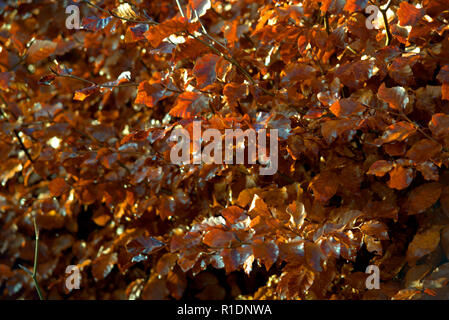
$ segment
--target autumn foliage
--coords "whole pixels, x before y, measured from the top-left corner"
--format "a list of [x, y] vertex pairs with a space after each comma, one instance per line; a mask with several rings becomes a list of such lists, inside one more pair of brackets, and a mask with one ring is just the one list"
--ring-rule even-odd
[[[38, 281], [46, 299], [449, 299], [449, 0], [398, 1], [313, 0], [178, 0], [150, 1], [43, 1], [0, 1], [1, 24], [0, 35], [0, 296], [4, 299], [38, 299], [32, 278], [19, 265], [33, 269], [35, 244], [33, 218], [40, 230]], [[191, 131], [194, 119], [201, 119], [203, 128], [279, 129], [279, 170], [272, 176], [259, 175], [259, 165], [202, 164], [176, 165], [170, 162], [171, 132], [179, 126]], [[76, 264], [81, 271], [81, 289], [67, 290], [65, 267]], [[367, 265], [378, 265], [381, 278], [380, 289], [368, 290], [365, 286]], [[80, 30], [66, 29], [67, 5], [80, 6]], [[366, 6], [375, 5], [380, 9], [372, 29], [367, 28]]]

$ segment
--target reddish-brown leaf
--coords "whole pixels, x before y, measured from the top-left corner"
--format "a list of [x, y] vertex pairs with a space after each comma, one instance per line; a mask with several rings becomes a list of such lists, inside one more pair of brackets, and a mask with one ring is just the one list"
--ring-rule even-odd
[[216, 64], [220, 57], [214, 54], [207, 54], [197, 59], [194, 67], [193, 72], [196, 78], [198, 87], [201, 89], [215, 82], [216, 78], [215, 68]]
[[405, 168], [401, 166], [397, 166], [389, 173], [390, 177], [390, 179], [387, 184], [391, 188], [398, 189], [396, 190], [401, 190], [407, 188], [411, 183], [413, 179], [413, 170], [410, 168]]
[[223, 93], [228, 104], [232, 107], [236, 106], [238, 101], [239, 100], [245, 97], [248, 93], [248, 86], [245, 84], [240, 84], [232, 82], [225, 85], [223, 89]]
[[172, 116], [183, 118], [189, 118], [199, 113], [205, 109], [208, 109], [209, 100], [206, 96], [199, 93], [186, 91], [178, 96], [174, 106], [169, 113]]
[[313, 178], [308, 187], [313, 190], [314, 197], [318, 200], [323, 202], [327, 201], [335, 195], [338, 189], [339, 184], [338, 180], [338, 176], [334, 173], [330, 171], [324, 171]]
[[399, 20], [399, 25], [402, 26], [408, 26], [408, 25], [412, 26], [416, 25], [419, 20], [425, 15], [425, 10], [422, 8], [417, 8], [413, 5], [406, 2], [401, 2], [398, 10], [397, 13]]
[[173, 34], [184, 31], [193, 32], [200, 26], [199, 22], [193, 23], [189, 23], [188, 19], [181, 17], [176, 17], [165, 21], [156, 26], [150, 26], [148, 30], [144, 34], [154, 48], [158, 47], [164, 39]]
[[271, 266], [275, 263], [278, 258], [279, 254], [279, 249], [274, 241], [264, 241], [260, 239], [256, 239], [252, 245], [254, 257], [257, 259], [260, 259], [265, 266], [267, 271], [269, 270]]
[[449, 134], [449, 115], [441, 113], [437, 113], [433, 115], [431, 120], [429, 124], [429, 128], [436, 137], [441, 137], [445, 136]]
[[390, 108], [397, 110], [403, 110], [409, 102], [409, 98], [406, 90], [402, 87], [397, 87], [387, 88], [383, 82], [378, 91], [378, 97], [389, 104]]
[[229, 247], [231, 244], [235, 239], [234, 233], [229, 231], [224, 231], [220, 229], [214, 228], [212, 228], [208, 231], [207, 231], [203, 238], [203, 243], [211, 247]]
[[440, 197], [442, 190], [442, 186], [438, 183], [435, 182], [431, 183], [427, 183], [420, 186], [411, 191], [408, 198], [407, 206], [407, 210], [408, 214], [412, 215], [424, 212], [426, 210], [432, 206], [433, 204], [437, 202]]
[[53, 179], [49, 184], [49, 189], [52, 196], [57, 197], [69, 191], [70, 189], [70, 185], [68, 185], [64, 178], [55, 178], [57, 179]]
[[95, 85], [90, 87], [89, 87], [78, 90], [75, 91], [75, 94], [73, 99], [79, 101], [83, 101], [89, 96], [95, 93], [100, 91], [100, 87]]
[[377, 175], [375, 176], [381, 177], [385, 175], [385, 174], [389, 172], [393, 169], [393, 165], [390, 161], [382, 160], [378, 160], [371, 165], [367, 173], [368, 174]]
[[57, 45], [57, 43], [51, 41], [45, 40], [35, 40], [28, 50], [27, 62], [31, 64], [35, 63], [48, 57], [53, 54], [53, 53], [56, 49]]
[[95, 259], [92, 263], [92, 274], [94, 277], [95, 281], [101, 280], [105, 278], [109, 275], [117, 261], [117, 256], [116, 252], [111, 254], [104, 254]]
[[414, 161], [415, 163], [419, 163], [424, 162], [430, 159], [440, 153], [443, 147], [438, 143], [432, 140], [428, 139], [422, 139], [413, 145], [411, 149], [407, 152], [406, 156], [410, 159]]
[[345, 117], [356, 114], [362, 114], [366, 108], [361, 104], [351, 99], [342, 99], [338, 101], [337, 101], [331, 105], [330, 110], [332, 113], [338, 117]]
[[402, 122], [397, 122], [387, 127], [384, 133], [380, 139], [376, 139], [376, 144], [381, 144], [388, 143], [396, 141], [402, 141], [406, 139], [411, 135], [417, 130], [415, 126], [411, 123], [404, 121], [400, 121]]
[[347, 0], [345, 5], [344, 10], [349, 12], [352, 13], [356, 11], [360, 11], [364, 9], [366, 6], [368, 2], [368, 0]]
[[434, 251], [437, 247], [440, 241], [440, 232], [441, 226], [434, 226], [422, 232], [416, 234], [414, 238], [408, 247], [407, 254], [407, 260], [410, 265], [413, 265], [418, 260], [424, 256]]

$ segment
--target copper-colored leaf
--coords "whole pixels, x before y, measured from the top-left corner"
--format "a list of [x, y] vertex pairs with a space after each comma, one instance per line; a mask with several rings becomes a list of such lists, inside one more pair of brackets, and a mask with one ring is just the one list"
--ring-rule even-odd
[[411, 149], [407, 152], [406, 156], [412, 160], [416, 163], [424, 162], [430, 159], [440, 153], [443, 147], [438, 143], [432, 140], [428, 139], [422, 139], [413, 145]]
[[64, 178], [55, 178], [57, 179], [53, 179], [49, 184], [49, 189], [52, 196], [57, 197], [69, 191], [70, 190], [70, 186], [67, 183]]
[[378, 97], [389, 104], [390, 108], [397, 110], [403, 110], [409, 102], [409, 98], [406, 90], [402, 87], [397, 87], [387, 88], [383, 82], [378, 91]]
[[429, 124], [429, 128], [436, 137], [440, 137], [445, 136], [449, 134], [449, 115], [441, 113], [437, 113], [432, 115], [432, 118]]
[[368, 0], [347, 0], [345, 5], [344, 10], [349, 12], [351, 13], [356, 11], [360, 11], [365, 8], [368, 2]]
[[101, 280], [105, 278], [109, 275], [117, 261], [117, 255], [118, 254], [115, 253], [111, 254], [104, 254], [95, 259], [92, 263], [92, 274], [94, 277], [95, 281]]
[[365, 109], [366, 108], [359, 103], [351, 99], [342, 99], [338, 101], [337, 101], [331, 105], [330, 110], [332, 113], [338, 117], [344, 117], [349, 116], [355, 114], [362, 114]]
[[335, 195], [338, 189], [339, 184], [337, 175], [330, 171], [324, 171], [318, 175], [313, 178], [308, 187], [313, 190], [314, 196], [317, 200], [324, 202], [328, 201], [331, 198]]
[[203, 88], [215, 82], [216, 78], [215, 68], [216, 64], [220, 57], [214, 54], [207, 54], [197, 59], [194, 67], [193, 72], [196, 78], [198, 87]]
[[278, 257], [279, 253], [279, 249], [274, 241], [264, 241], [260, 239], [256, 239], [253, 243], [252, 247], [254, 256], [256, 259], [260, 259], [265, 266], [268, 271], [271, 266], [275, 263]]
[[387, 127], [382, 137], [376, 140], [376, 144], [381, 144], [388, 143], [396, 141], [402, 141], [406, 139], [411, 135], [417, 131], [416, 127], [411, 123], [404, 121], [400, 121], [402, 122], [397, 122]]
[[229, 231], [224, 231], [220, 229], [214, 228], [213, 228], [207, 232], [206, 233], [203, 238], [203, 243], [211, 247], [228, 247], [235, 239], [234, 233]]
[[420, 186], [414, 189], [410, 194], [408, 198], [407, 207], [408, 214], [412, 214], [410, 215], [421, 213], [431, 207], [440, 197], [442, 190], [442, 186], [438, 183], [435, 182], [431, 183], [427, 183]]
[[199, 93], [187, 91], [179, 95], [174, 106], [170, 111], [169, 114], [176, 117], [189, 118], [195, 115], [203, 110], [208, 108], [209, 99], [206, 96]]
[[184, 31], [193, 32], [201, 25], [198, 22], [194, 23], [190, 23], [186, 18], [182, 17], [176, 17], [165, 21], [155, 26], [151, 26], [144, 34], [154, 48], [158, 47], [164, 39], [173, 34]]
[[35, 63], [48, 57], [53, 54], [53, 53], [56, 49], [57, 45], [57, 43], [51, 41], [45, 40], [35, 40], [28, 50], [28, 54], [27, 59], [28, 63]]
[[409, 244], [407, 252], [407, 260], [410, 264], [414, 264], [417, 260], [430, 253], [436, 249], [440, 241], [440, 232], [441, 226], [435, 226], [431, 228], [419, 233], [417, 233], [411, 243]]
[[397, 13], [399, 19], [399, 23], [401, 26], [405, 26], [409, 25], [412, 26], [416, 25], [419, 20], [425, 15], [425, 12], [423, 8], [417, 8], [413, 5], [406, 2], [401, 2], [398, 10]]
[[413, 170], [410, 168], [405, 168], [401, 166], [397, 166], [389, 173], [390, 175], [390, 179], [388, 182], [388, 186], [395, 189], [400, 190], [407, 188], [411, 183], [413, 179]]
[[368, 174], [377, 175], [375, 176], [381, 177], [393, 169], [393, 165], [390, 161], [382, 160], [378, 160], [371, 165], [367, 173]]

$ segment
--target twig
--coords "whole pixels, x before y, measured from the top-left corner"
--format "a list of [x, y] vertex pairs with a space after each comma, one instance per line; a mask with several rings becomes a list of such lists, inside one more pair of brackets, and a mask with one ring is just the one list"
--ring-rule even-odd
[[85, 3], [97, 9], [114, 17], [119, 19], [127, 21], [133, 23], [137, 23], [153, 25], [157, 25], [158, 23], [154, 21], [146, 20], [136, 20], [123, 17], [119, 16], [111, 11], [109, 10], [104, 9], [93, 3], [87, 0], [83, 0], [80, 2]]
[[37, 270], [38, 258], [39, 238], [39, 229], [38, 229], [35, 217], [33, 217], [33, 221], [35, 232], [35, 248], [34, 259], [33, 272], [30, 271], [30, 270], [23, 266], [19, 264], [19, 267], [25, 271], [30, 275], [33, 280], [40, 300], [44, 300], [42, 292], [37, 280]]
[[31, 156], [29, 152], [25, 146], [19, 134], [19, 131], [16, 129], [13, 130], [13, 131], [22, 149], [29, 160], [33, 163], [34, 163], [34, 161]]
[[185, 15], [184, 14], [180, 3], [179, 0], [176, 0], [177, 5], [179, 10], [182, 17], [185, 18]]
[[329, 18], [328, 12], [327, 11], [324, 15], [324, 23], [325, 29], [327, 34], [330, 34]]
[[381, 7], [380, 9], [384, 22], [384, 24], [386, 32], [386, 46], [389, 46], [391, 43], [392, 39], [392, 35], [390, 29], [387, 15], [387, 11], [391, 3], [391, 0], [388, 1], [388, 2], [383, 9]]

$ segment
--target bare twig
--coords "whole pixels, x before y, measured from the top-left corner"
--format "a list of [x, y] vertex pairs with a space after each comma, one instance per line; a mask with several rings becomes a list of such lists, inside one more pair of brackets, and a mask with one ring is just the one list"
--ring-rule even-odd
[[177, 5], [179, 10], [182, 17], [184, 18], [185, 16], [180, 3], [179, 0], [176, 0]]
[[380, 8], [380, 11], [382, 15], [386, 32], [386, 46], [388, 46], [390, 45], [392, 40], [392, 36], [389, 25], [387, 14], [387, 12], [391, 3], [391, 0], [389, 0], [387, 4], [383, 7], [385, 8]]
[[153, 25], [157, 25], [158, 23], [154, 21], [146, 20], [136, 20], [123, 17], [119, 16], [111, 11], [109, 10], [104, 9], [93, 3], [87, 0], [82, 0], [81, 2], [85, 3], [99, 10], [116, 18], [127, 21], [133, 23], [137, 23]]
[[44, 300], [42, 292], [37, 280], [37, 268], [38, 260], [39, 240], [39, 230], [37, 226], [36, 220], [33, 216], [33, 221], [35, 232], [35, 248], [34, 259], [33, 272], [30, 271], [30, 270], [23, 266], [19, 264], [19, 267], [28, 273], [32, 279], [34, 283], [40, 300]]

